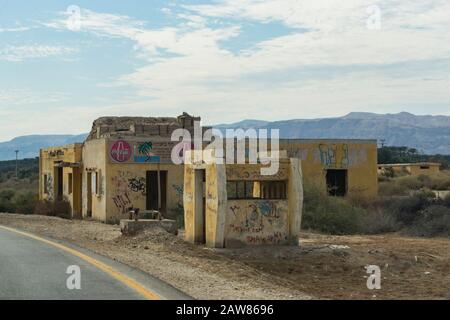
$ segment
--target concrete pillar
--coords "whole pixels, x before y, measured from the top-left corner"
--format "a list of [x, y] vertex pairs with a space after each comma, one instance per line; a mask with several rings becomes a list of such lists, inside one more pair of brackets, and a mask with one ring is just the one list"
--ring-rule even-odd
[[302, 213], [303, 207], [303, 183], [302, 178], [301, 163], [300, 159], [296, 158], [291, 158], [290, 161], [289, 177], [288, 190], [288, 207], [289, 217], [288, 221], [289, 227], [289, 241], [293, 244], [297, 244], [300, 233]]
[[207, 165], [206, 176], [206, 231], [207, 229], [206, 238], [206, 245], [209, 247], [220, 248], [224, 248], [224, 239], [226, 212], [227, 197], [226, 188], [226, 174], [225, 165], [212, 163], [212, 164]]

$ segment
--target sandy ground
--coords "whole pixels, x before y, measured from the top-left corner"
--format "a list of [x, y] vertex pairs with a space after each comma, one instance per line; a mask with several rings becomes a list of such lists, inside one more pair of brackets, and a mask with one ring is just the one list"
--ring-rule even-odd
[[[238, 249], [209, 249], [184, 242], [181, 234], [177, 237], [159, 229], [150, 230], [133, 237], [125, 237], [121, 235], [119, 227], [91, 221], [65, 220], [53, 217], [0, 214], [0, 223], [49, 237], [68, 241], [140, 269], [167, 282], [198, 299], [307, 299], [311, 298], [328, 299], [450, 299], [450, 238], [423, 239], [402, 237], [395, 235], [373, 236], [328, 236], [309, 233], [304, 233], [300, 241], [300, 247], [249, 247]], [[366, 265], [379, 265], [382, 272], [381, 290], [368, 290], [366, 284], [367, 275], [365, 269]]]

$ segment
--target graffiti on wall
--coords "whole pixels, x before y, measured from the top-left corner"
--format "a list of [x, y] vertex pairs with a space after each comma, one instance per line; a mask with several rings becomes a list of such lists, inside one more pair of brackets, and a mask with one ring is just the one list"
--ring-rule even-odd
[[234, 166], [226, 168], [227, 179], [230, 180], [263, 180], [267, 179], [274, 180], [280, 180], [287, 179], [288, 175], [288, 169], [284, 167], [280, 167], [277, 173], [273, 175], [267, 176], [261, 175], [261, 169], [249, 169], [245, 166], [234, 165]]
[[239, 206], [235, 205], [231, 206], [230, 205], [230, 209], [234, 216], [235, 217], [237, 217], [237, 212], [240, 208]]
[[277, 244], [283, 241], [287, 240], [287, 205], [285, 201], [240, 201], [240, 203], [231, 203], [229, 207], [229, 211], [227, 220], [228, 238], [238, 239], [249, 244]]
[[146, 196], [146, 177], [141, 177], [132, 172], [128, 171], [118, 171], [116, 175], [111, 177], [112, 195], [113, 193], [112, 199], [119, 213], [123, 214], [127, 213], [129, 208], [134, 206], [133, 201], [138, 201], [143, 197], [141, 196]]
[[145, 196], [146, 194], [146, 177], [140, 177], [133, 173], [128, 171], [118, 171], [117, 175], [111, 178], [112, 187], [115, 194], [123, 194], [129, 192], [140, 193]]
[[177, 195], [182, 197], [183, 195], [183, 186], [178, 185], [174, 184], [172, 186], [175, 191], [175, 192]]
[[320, 144], [319, 146], [320, 160], [323, 166], [333, 168], [347, 168], [349, 164], [348, 149], [348, 145], [346, 144], [339, 145], [333, 144], [332, 145]]
[[175, 193], [178, 197], [177, 207], [182, 208], [184, 207], [183, 203], [184, 187], [179, 185], [173, 184], [172, 185], [173, 190], [174, 188]]
[[246, 239], [247, 243], [252, 244], [279, 244], [288, 240], [286, 235], [281, 232], [274, 232], [274, 233], [267, 235], [263, 236], [259, 235], [250, 235], [246, 237]]
[[134, 177], [128, 180], [128, 185], [129, 189], [133, 192], [138, 192], [142, 194], [144, 197], [146, 194], [146, 179], [142, 177]]
[[122, 195], [117, 195], [112, 198], [115, 205], [118, 210], [121, 214], [126, 214], [128, 211], [131, 206], [132, 208], [132, 203], [129, 197], [128, 193], [126, 193]]
[[54, 194], [53, 186], [54, 184], [53, 175], [51, 174], [47, 174], [47, 178], [46, 181], [44, 181], [45, 186], [43, 187], [46, 189], [48, 197], [49, 200], [53, 200]]
[[263, 201], [258, 203], [258, 208], [262, 216], [266, 217], [270, 219], [272, 218], [276, 219], [280, 218], [279, 212], [278, 212], [276, 204], [273, 202]]

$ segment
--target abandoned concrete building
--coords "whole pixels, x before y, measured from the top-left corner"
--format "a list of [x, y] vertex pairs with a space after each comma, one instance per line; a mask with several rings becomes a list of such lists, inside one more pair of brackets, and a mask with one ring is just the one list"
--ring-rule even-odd
[[229, 247], [245, 245], [270, 244], [297, 244], [300, 230], [303, 200], [303, 191], [300, 162], [299, 158], [287, 158], [286, 154], [280, 157], [279, 169], [276, 175], [261, 175], [262, 164], [218, 164], [214, 162], [208, 164], [204, 162], [185, 164], [184, 183], [185, 240], [195, 243], [203, 243], [211, 247]]
[[[39, 195], [41, 200], [66, 200], [70, 202], [73, 218], [89, 218], [113, 224], [128, 217], [129, 208], [140, 208], [141, 212], [148, 210], [158, 210], [167, 218], [183, 217], [184, 212], [187, 238], [218, 246], [236, 241], [243, 241], [250, 244], [267, 243], [287, 243], [297, 236], [300, 225], [302, 197], [301, 192], [303, 183], [313, 183], [332, 196], [343, 196], [356, 193], [371, 196], [377, 194], [377, 145], [375, 140], [329, 140], [281, 139], [279, 148], [284, 157], [280, 161], [279, 175], [264, 177], [253, 174], [260, 165], [235, 165], [227, 164], [221, 167], [175, 164], [171, 161], [171, 153], [177, 142], [171, 141], [171, 133], [176, 129], [194, 130], [194, 122], [201, 119], [184, 114], [178, 117], [103, 117], [94, 121], [91, 132], [84, 143], [49, 148], [40, 150], [40, 182]], [[275, 222], [275, 217], [282, 217], [267, 233], [258, 234], [258, 226], [250, 223], [263, 222]], [[195, 172], [214, 172], [207, 179], [205, 175], [201, 179], [205, 186], [200, 189], [197, 175], [205, 174]], [[203, 218], [198, 218], [198, 204], [204, 202]], [[212, 189], [216, 195], [214, 199], [210, 197]]]
[[421, 162], [419, 163], [410, 163], [388, 164], [378, 164], [378, 174], [381, 175], [393, 175], [393, 174], [417, 176], [422, 174], [427, 175], [438, 173], [440, 171], [441, 163]]

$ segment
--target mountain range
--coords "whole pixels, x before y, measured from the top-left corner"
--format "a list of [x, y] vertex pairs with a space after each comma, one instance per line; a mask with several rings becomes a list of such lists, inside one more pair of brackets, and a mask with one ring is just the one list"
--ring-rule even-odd
[[[376, 139], [388, 146], [406, 146], [417, 149], [426, 154], [450, 154], [450, 116], [432, 116], [428, 115], [420, 116], [405, 112], [394, 114], [379, 114], [363, 112], [352, 112], [342, 117], [311, 119], [298, 119], [278, 121], [246, 120], [229, 124], [220, 124], [212, 126], [219, 129], [235, 129], [239, 128], [246, 129], [250, 128], [261, 129], [280, 129], [280, 138], [306, 138], [367, 139]], [[20, 136], [6, 142], [0, 142], [0, 160], [9, 160], [15, 158], [15, 150], [19, 150], [19, 158], [30, 158], [38, 156], [39, 149], [52, 146], [68, 144], [76, 142], [83, 142], [88, 134], [78, 135], [38, 135]]]
[[357, 139], [375, 139], [387, 146], [406, 146], [417, 149], [426, 154], [450, 154], [450, 116], [419, 116], [405, 112], [394, 114], [379, 114], [363, 112], [352, 112], [342, 117], [330, 118], [285, 120], [272, 122], [256, 120], [246, 120], [230, 124], [220, 124], [213, 127], [220, 129], [252, 128], [261, 129], [280, 129], [280, 138], [318, 138]]
[[5, 142], [0, 142], [0, 161], [5, 160], [10, 160], [15, 159], [15, 150], [19, 150], [18, 157], [20, 159], [37, 157], [39, 154], [39, 149], [54, 146], [69, 144], [79, 142], [83, 142], [87, 135], [88, 134], [82, 134], [78, 135], [34, 135], [20, 136]]

